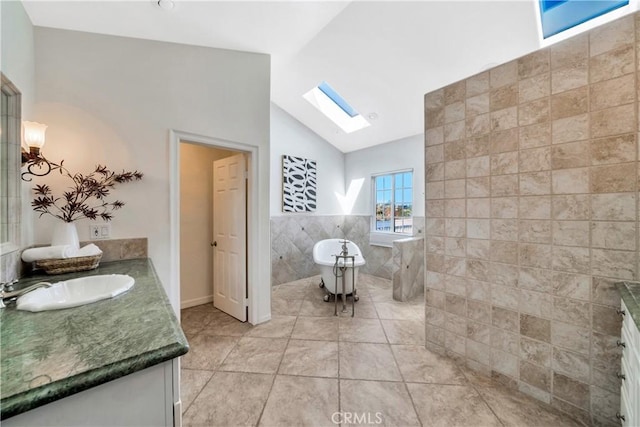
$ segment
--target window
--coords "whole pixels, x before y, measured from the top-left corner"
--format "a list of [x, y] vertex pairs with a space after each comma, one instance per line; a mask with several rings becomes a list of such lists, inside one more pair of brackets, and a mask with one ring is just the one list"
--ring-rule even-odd
[[400, 172], [381, 175], [373, 177], [375, 204], [375, 214], [374, 231], [379, 232], [413, 234], [412, 221], [413, 195], [412, 196], [413, 179], [413, 171], [404, 171]]

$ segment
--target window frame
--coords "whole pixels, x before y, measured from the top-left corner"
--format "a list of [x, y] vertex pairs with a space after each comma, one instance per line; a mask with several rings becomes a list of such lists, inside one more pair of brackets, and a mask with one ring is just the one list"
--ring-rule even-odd
[[[371, 244], [377, 244], [383, 246], [391, 246], [391, 241], [403, 237], [413, 237], [415, 229], [412, 227], [410, 232], [382, 231], [376, 229], [376, 216], [377, 192], [376, 179], [383, 176], [391, 176], [391, 204], [392, 208], [391, 217], [391, 223], [395, 229], [395, 184], [396, 176], [402, 174], [411, 172], [411, 188], [412, 210], [409, 218], [414, 219], [414, 204], [415, 182], [414, 180], [415, 176], [413, 168], [409, 168], [373, 174], [371, 176], [371, 190], [372, 198], [371, 207], [372, 211], [370, 233], [372, 237]], [[392, 240], [388, 240], [391, 236]]]

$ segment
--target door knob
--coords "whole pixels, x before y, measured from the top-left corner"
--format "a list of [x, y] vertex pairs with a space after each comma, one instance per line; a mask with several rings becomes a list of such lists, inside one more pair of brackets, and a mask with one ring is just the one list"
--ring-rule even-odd
[[213, 241], [215, 242], [211, 243], [212, 248], [213, 247], [217, 247], [217, 241]]

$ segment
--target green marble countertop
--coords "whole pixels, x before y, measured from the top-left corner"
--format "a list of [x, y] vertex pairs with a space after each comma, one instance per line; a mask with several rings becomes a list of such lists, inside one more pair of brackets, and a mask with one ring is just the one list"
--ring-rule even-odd
[[637, 328], [640, 330], [640, 282], [618, 282], [616, 286], [629, 312], [628, 314], [631, 316], [635, 323]]
[[16, 310], [14, 306], [0, 310], [0, 418], [4, 419], [185, 354], [188, 350], [188, 344], [150, 260], [137, 259], [104, 263], [93, 271], [51, 276], [34, 276], [21, 279], [20, 286], [44, 280], [54, 283], [76, 277], [103, 274], [128, 274], [136, 280], [130, 291], [117, 297], [74, 308], [34, 313]]

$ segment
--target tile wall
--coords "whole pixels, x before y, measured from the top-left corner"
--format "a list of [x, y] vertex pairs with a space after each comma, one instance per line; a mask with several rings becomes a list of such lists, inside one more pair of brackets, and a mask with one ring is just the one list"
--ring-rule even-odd
[[425, 276], [424, 263], [424, 237], [415, 237], [394, 241], [392, 250], [394, 266], [392, 275], [393, 295], [393, 299], [397, 301], [408, 301], [423, 293], [424, 293], [424, 280]]
[[620, 351], [615, 342], [620, 336], [619, 297], [612, 284], [621, 279], [638, 279], [638, 90], [640, 14], [619, 20], [425, 95], [426, 223], [427, 250], [426, 339], [429, 346], [590, 423], [617, 424], [615, 414], [619, 407], [619, 371]]
[[[84, 241], [80, 242], [80, 247], [90, 244], [94, 244], [99, 247], [102, 252], [101, 263], [121, 260], [147, 258], [148, 256], [148, 238], [124, 238], [122, 239], [111, 239], [88, 241]], [[14, 252], [16, 267], [20, 273], [18, 277], [30, 274], [33, 270], [34, 263], [25, 263], [20, 258], [22, 250]], [[33, 247], [45, 246], [43, 245], [34, 245]]]
[[[347, 216], [304, 216], [293, 215], [271, 217], [271, 265], [272, 285], [285, 283], [319, 274], [319, 270], [313, 262], [312, 250], [314, 245], [317, 241], [329, 238], [346, 238], [355, 242], [363, 252], [367, 264], [358, 271], [391, 280], [393, 276], [394, 266], [392, 248], [388, 247], [374, 246], [369, 245], [370, 223], [370, 216], [351, 215]], [[414, 224], [417, 232], [420, 236], [424, 227], [424, 217], [414, 217]]]

